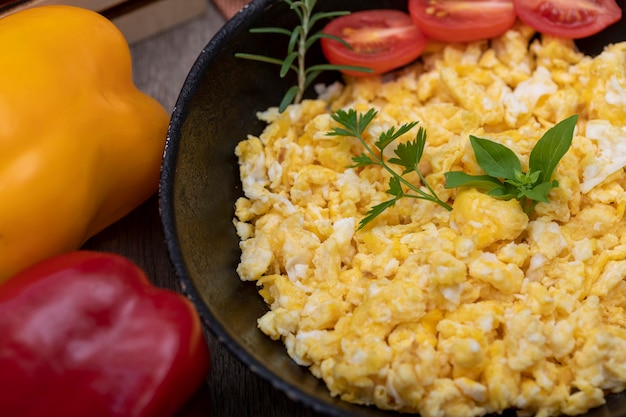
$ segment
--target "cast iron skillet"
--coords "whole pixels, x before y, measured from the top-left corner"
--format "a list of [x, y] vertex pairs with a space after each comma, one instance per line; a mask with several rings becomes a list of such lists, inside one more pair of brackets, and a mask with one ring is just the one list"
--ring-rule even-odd
[[[201, 52], [187, 77], [172, 115], [163, 162], [160, 187], [160, 203], [162, 220], [171, 261], [182, 284], [183, 290], [195, 304], [206, 325], [232, 353], [248, 367], [293, 399], [302, 402], [317, 411], [336, 417], [387, 417], [399, 414], [346, 403], [331, 397], [322, 382], [310, 375], [307, 369], [297, 366], [288, 356], [282, 343], [272, 341], [257, 329], [257, 320], [267, 309], [256, 290], [255, 283], [241, 283], [235, 271], [240, 255], [237, 236], [232, 221], [234, 214], [233, 204], [242, 193], [234, 150], [236, 143], [250, 134], [259, 134], [264, 126], [255, 116], [256, 112], [278, 105], [285, 91], [294, 81], [279, 78], [277, 66], [234, 58], [235, 52], [248, 52], [284, 58], [285, 38], [248, 33], [251, 27], [277, 26], [292, 28], [298, 23], [285, 3], [278, 0], [255, 0], [226, 24]], [[318, 10], [349, 10], [405, 7], [405, 1], [383, 0], [375, 1], [319, 0]], [[626, 39], [623, 20], [608, 32], [579, 43], [588, 53], [596, 53], [610, 40]], [[590, 412], [588, 416], [626, 416], [626, 394], [609, 397], [608, 405]], [[321, 52], [317, 48], [310, 53], [313, 61], [322, 61]], [[325, 83], [338, 78], [338, 74], [330, 74]]]

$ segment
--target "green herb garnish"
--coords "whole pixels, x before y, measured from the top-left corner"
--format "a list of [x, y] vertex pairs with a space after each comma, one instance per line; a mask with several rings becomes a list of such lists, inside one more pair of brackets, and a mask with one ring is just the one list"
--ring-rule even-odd
[[485, 139], [469, 136], [479, 166], [485, 171], [486, 175], [470, 175], [460, 171], [448, 172], [444, 174], [446, 179], [446, 188], [466, 187], [474, 187], [485, 190], [487, 194], [500, 199], [517, 199], [526, 213], [530, 213], [539, 202], [549, 202], [548, 193], [553, 188], [558, 187], [558, 181], [551, 179], [554, 170], [571, 145], [578, 116], [574, 115], [558, 123], [547, 131], [535, 145], [530, 154], [528, 172], [523, 172], [520, 160], [513, 151], [501, 144]]
[[[524, 173], [520, 160], [514, 152], [502, 144], [470, 135], [470, 140], [477, 162], [487, 175], [471, 175], [458, 171], [445, 172], [446, 183], [445, 188], [470, 187], [486, 190], [488, 195], [502, 199], [517, 198], [526, 213], [530, 213], [538, 202], [549, 202], [548, 193], [553, 188], [558, 187], [558, 181], [551, 179], [554, 170], [571, 145], [578, 116], [574, 115], [558, 123], [547, 131], [534, 146], [529, 158], [529, 171]], [[417, 122], [403, 124], [397, 130], [394, 126], [382, 133], [375, 145], [376, 151], [366, 142], [363, 135], [367, 127], [378, 114], [373, 108], [363, 115], [351, 109], [347, 111], [339, 110], [331, 117], [343, 127], [334, 127], [327, 135], [353, 137], [360, 141], [366, 151], [352, 158], [355, 167], [378, 165], [390, 173], [389, 188], [386, 192], [394, 197], [372, 207], [361, 221], [357, 230], [361, 229], [403, 197], [422, 199], [436, 203], [448, 210], [453, 208], [440, 199], [421, 173], [418, 168], [426, 144], [426, 131], [420, 126], [414, 140], [398, 144], [394, 152], [396, 156], [385, 162], [383, 155], [385, 148], [415, 127]], [[412, 184], [402, 176], [415, 171], [427, 191]], [[403, 167], [403, 173], [399, 174], [388, 164], [393, 164]]]
[[306, 67], [305, 58], [307, 52], [314, 43], [323, 37], [335, 40], [350, 48], [352, 47], [341, 38], [319, 31], [311, 33], [315, 24], [323, 19], [346, 15], [350, 13], [346, 11], [324, 12], [312, 13], [317, 0], [306, 0], [300, 1], [284, 0], [298, 16], [300, 23], [292, 31], [278, 27], [252, 28], [250, 33], [268, 33], [284, 35], [289, 38], [287, 56], [282, 60], [261, 55], [245, 53], [236, 53], [235, 57], [280, 65], [280, 77], [284, 78], [291, 70], [297, 74], [297, 85], [292, 86], [286, 93], [279, 106], [279, 112], [283, 112], [290, 103], [298, 103], [302, 100], [304, 92], [323, 71], [330, 70], [353, 70], [371, 73], [371, 69], [363, 67], [344, 65], [322, 64]]
[[[334, 127], [327, 135], [332, 136], [343, 136], [357, 138], [365, 148], [366, 152], [352, 158], [354, 164], [350, 167], [363, 167], [371, 165], [378, 165], [390, 173], [389, 188], [386, 192], [394, 197], [372, 207], [361, 221], [357, 230], [361, 229], [388, 208], [394, 206], [399, 199], [406, 197], [427, 200], [438, 204], [448, 210], [452, 209], [448, 204], [439, 198], [418, 169], [418, 165], [423, 154], [426, 141], [426, 131], [420, 126], [414, 140], [398, 144], [394, 152], [397, 157], [389, 159], [387, 164], [382, 156], [386, 147], [415, 127], [418, 122], [413, 122], [401, 125], [397, 130], [394, 126], [382, 133], [375, 143], [376, 151], [369, 146], [365, 140], [363, 135], [367, 127], [378, 113], [373, 109], [363, 114], [351, 109], [347, 111], [339, 110], [331, 117], [343, 127]], [[426, 191], [412, 184], [402, 176], [415, 171], [425, 187]], [[388, 163], [396, 165], [403, 167], [402, 174], [397, 173]], [[409, 189], [407, 194], [405, 187]]]

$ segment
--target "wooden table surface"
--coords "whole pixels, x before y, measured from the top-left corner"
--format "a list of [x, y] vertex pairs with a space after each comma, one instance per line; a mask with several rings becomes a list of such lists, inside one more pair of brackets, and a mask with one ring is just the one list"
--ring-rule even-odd
[[[321, 415], [291, 400], [246, 368], [207, 331], [212, 357], [212, 370], [207, 382], [187, 408], [181, 411], [181, 416], [246, 417], [312, 417]], [[139, 88], [156, 98], [171, 113], [186, 76], [198, 55], [214, 34], [225, 22], [224, 18], [210, 3], [207, 12], [200, 17], [141, 42], [131, 45], [135, 81]], [[157, 286], [179, 291], [179, 284], [169, 260], [158, 208], [158, 198], [156, 194], [148, 201], [124, 218], [94, 237], [84, 245], [84, 249], [114, 252], [128, 257], [144, 269]]]

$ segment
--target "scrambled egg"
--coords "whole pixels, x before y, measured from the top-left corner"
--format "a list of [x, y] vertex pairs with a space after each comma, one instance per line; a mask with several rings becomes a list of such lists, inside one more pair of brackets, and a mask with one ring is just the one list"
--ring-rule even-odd
[[[237, 271], [242, 280], [255, 281], [270, 310], [258, 320], [258, 327], [271, 338], [283, 341], [291, 358], [324, 381], [332, 394], [346, 401], [430, 416], [477, 416], [512, 408], [541, 416], [580, 414], [604, 403], [606, 394], [624, 390], [626, 382], [626, 169], [626, 43], [612, 45], [594, 59], [578, 52], [571, 41], [548, 37], [538, 40], [528, 28], [520, 25], [496, 40], [460, 45], [447, 45], [429, 53], [420, 62], [390, 77], [348, 79], [345, 85], [326, 86], [317, 100], [306, 101], [280, 114], [274, 107], [259, 115], [269, 125], [259, 137], [250, 136], [236, 147], [245, 197], [237, 200], [235, 224], [241, 240], [242, 257]], [[474, 189], [445, 189], [443, 173], [453, 170], [482, 174], [469, 143], [469, 134], [505, 143], [526, 165], [531, 148], [547, 129], [572, 114], [580, 115], [571, 147], [554, 172], [560, 185], [549, 193], [550, 203], [539, 203], [530, 215], [525, 214], [516, 200], [500, 201]], [[377, 166], [352, 168], [352, 158], [364, 150], [355, 138], [327, 136], [336, 125], [329, 115], [338, 108], [380, 112], [365, 134], [372, 141], [388, 128], [416, 120], [428, 134], [420, 170], [441, 199], [453, 205], [452, 212], [428, 201], [404, 198], [358, 232], [357, 224], [372, 206], [386, 200], [389, 175]]]

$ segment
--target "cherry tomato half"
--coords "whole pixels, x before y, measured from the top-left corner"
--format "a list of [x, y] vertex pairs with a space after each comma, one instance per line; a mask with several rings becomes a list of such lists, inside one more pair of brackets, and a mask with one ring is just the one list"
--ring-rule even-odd
[[343, 71], [344, 73], [355, 76], [361, 76], [384, 73], [412, 62], [422, 53], [425, 48], [427, 41], [423, 34], [416, 28], [408, 14], [398, 10], [366, 10], [335, 18], [326, 25], [322, 32], [341, 38], [350, 45], [352, 50], [336, 40], [325, 38], [321, 38], [321, 47], [326, 58], [331, 64], [340, 65], [352, 65], [366, 67], [372, 69], [373, 73], [354, 71]]
[[516, 15], [512, 0], [409, 0], [408, 7], [410, 15], [418, 28], [429, 38], [445, 42], [467, 42], [491, 38], [501, 35], [513, 26], [516, 20]]
[[622, 12], [614, 0], [514, 0], [515, 9], [518, 16], [524, 23], [538, 31], [550, 35], [575, 39], [590, 36], [613, 24], [621, 18]]

